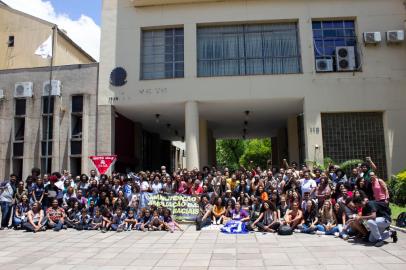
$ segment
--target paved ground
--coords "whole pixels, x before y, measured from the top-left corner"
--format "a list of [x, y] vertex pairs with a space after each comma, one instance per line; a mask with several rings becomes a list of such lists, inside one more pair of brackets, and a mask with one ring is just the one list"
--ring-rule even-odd
[[264, 235], [260, 233], [256, 233], [245, 235], [227, 235], [214, 231], [206, 231], [196, 232], [193, 226], [189, 226], [184, 233], [176, 232], [172, 234], [164, 232], [127, 232], [117, 233], [109, 232], [104, 234], [94, 231], [84, 231], [80, 232], [71, 230], [58, 232], [49, 231], [35, 234], [12, 230], [0, 231], [0, 269], [123, 269], [152, 269], [223, 270], [243, 269], [256, 270], [270, 269], [274, 270], [285, 269], [401, 269], [406, 270], [406, 234], [399, 233], [399, 242], [395, 244], [390, 243], [381, 248], [345, 241], [329, 236], [322, 236], [298, 234], [283, 237], [271, 234]]

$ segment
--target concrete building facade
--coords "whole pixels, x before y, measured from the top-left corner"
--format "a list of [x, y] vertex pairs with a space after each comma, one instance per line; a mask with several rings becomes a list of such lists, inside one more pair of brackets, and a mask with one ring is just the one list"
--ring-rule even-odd
[[[5, 70], [0, 70], [0, 87], [4, 92], [4, 96], [0, 101], [0, 179], [5, 179], [12, 172], [24, 178], [31, 174], [31, 169], [35, 167], [40, 168], [45, 173], [48, 109], [48, 94], [44, 90], [44, 85], [49, 84], [50, 72], [49, 67]], [[96, 148], [96, 116], [98, 64], [58, 66], [54, 67], [53, 79], [60, 83], [60, 94], [51, 96], [49, 148], [48, 172], [68, 170], [74, 175], [78, 175], [82, 172], [89, 172], [93, 167], [92, 163], [88, 157], [95, 154]], [[22, 82], [32, 82], [32, 96], [22, 97], [15, 97], [15, 85]]]
[[[101, 55], [98, 104], [100, 121], [104, 126], [113, 127], [118, 113], [143, 129], [158, 134], [161, 139], [176, 141], [184, 137], [188, 169], [214, 164], [215, 138], [272, 137], [275, 160], [284, 159], [321, 162], [325, 156], [338, 161], [369, 156], [377, 162], [384, 177], [405, 168], [406, 143], [402, 140], [406, 135], [406, 128], [403, 124], [406, 116], [406, 46], [404, 41], [390, 42], [384, 38], [388, 30], [405, 30], [406, 11], [403, 0], [331, 0], [289, 0], [230, 0], [226, 1], [204, 0], [109, 0], [103, 2]], [[116, 133], [104, 130], [99, 142], [99, 151], [110, 155], [118, 147]], [[111, 71], [118, 67], [124, 68], [126, 77], [120, 87], [111, 80]], [[384, 39], [374, 44], [365, 44], [363, 32], [380, 32]]]

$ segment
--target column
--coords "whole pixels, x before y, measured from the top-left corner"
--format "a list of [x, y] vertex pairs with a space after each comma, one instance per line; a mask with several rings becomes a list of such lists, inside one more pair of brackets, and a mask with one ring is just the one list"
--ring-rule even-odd
[[200, 168], [199, 159], [199, 118], [198, 105], [196, 101], [187, 101], [185, 105], [185, 132], [186, 154], [186, 167], [189, 171], [195, 168]]
[[305, 152], [306, 156], [305, 160], [306, 160], [309, 166], [316, 162], [323, 165], [323, 145], [322, 132], [321, 119], [321, 115], [320, 111], [311, 110], [311, 106], [307, 105], [305, 100], [304, 113], [304, 124], [305, 146], [306, 150]]
[[299, 162], [299, 145], [298, 128], [297, 117], [295, 116], [290, 116], [287, 121], [288, 144], [289, 162], [294, 161]]
[[208, 164], [208, 135], [207, 120], [203, 119], [200, 119], [199, 124], [199, 157], [200, 165], [201, 167], [209, 165]]

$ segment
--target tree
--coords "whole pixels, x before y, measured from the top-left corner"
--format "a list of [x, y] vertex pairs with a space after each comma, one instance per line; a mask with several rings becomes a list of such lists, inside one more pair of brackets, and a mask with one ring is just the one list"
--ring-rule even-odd
[[271, 158], [271, 144], [270, 139], [255, 139], [251, 140], [230, 139], [226, 139], [222, 140], [218, 140], [216, 146], [216, 151], [217, 165], [227, 167], [233, 170], [239, 169], [241, 165], [247, 168], [250, 166], [250, 161], [253, 161], [254, 165], [262, 166], [260, 168], [266, 168], [267, 160]]
[[271, 158], [272, 154], [271, 147], [271, 143], [270, 139], [252, 139], [254, 140], [249, 140], [244, 144], [246, 144], [244, 154], [240, 158], [240, 164], [247, 168], [249, 167], [251, 160], [255, 166], [259, 166], [263, 169], [267, 168], [267, 161]]
[[235, 170], [239, 168], [239, 159], [243, 154], [245, 149], [245, 145], [243, 140], [237, 139], [226, 139], [222, 140], [218, 140], [216, 144], [216, 153], [217, 165], [222, 166], [229, 167], [229, 169]]

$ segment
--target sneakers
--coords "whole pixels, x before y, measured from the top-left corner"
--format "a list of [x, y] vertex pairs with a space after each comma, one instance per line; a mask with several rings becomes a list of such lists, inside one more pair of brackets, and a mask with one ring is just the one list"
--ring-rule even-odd
[[319, 235], [325, 235], [325, 232], [321, 231], [316, 231], [316, 234]]
[[385, 244], [384, 243], [381, 239], [380, 241], [377, 241], [374, 246], [377, 247], [381, 247]]
[[337, 239], [340, 235], [339, 232], [335, 232], [334, 235]]
[[343, 240], [347, 241], [349, 239], [349, 235], [347, 234], [343, 234], [342, 237]]
[[294, 232], [297, 233], [301, 233], [301, 230], [299, 229], [295, 229]]
[[397, 231], [391, 231], [391, 237], [393, 241], [393, 243], [396, 243], [398, 240]]

